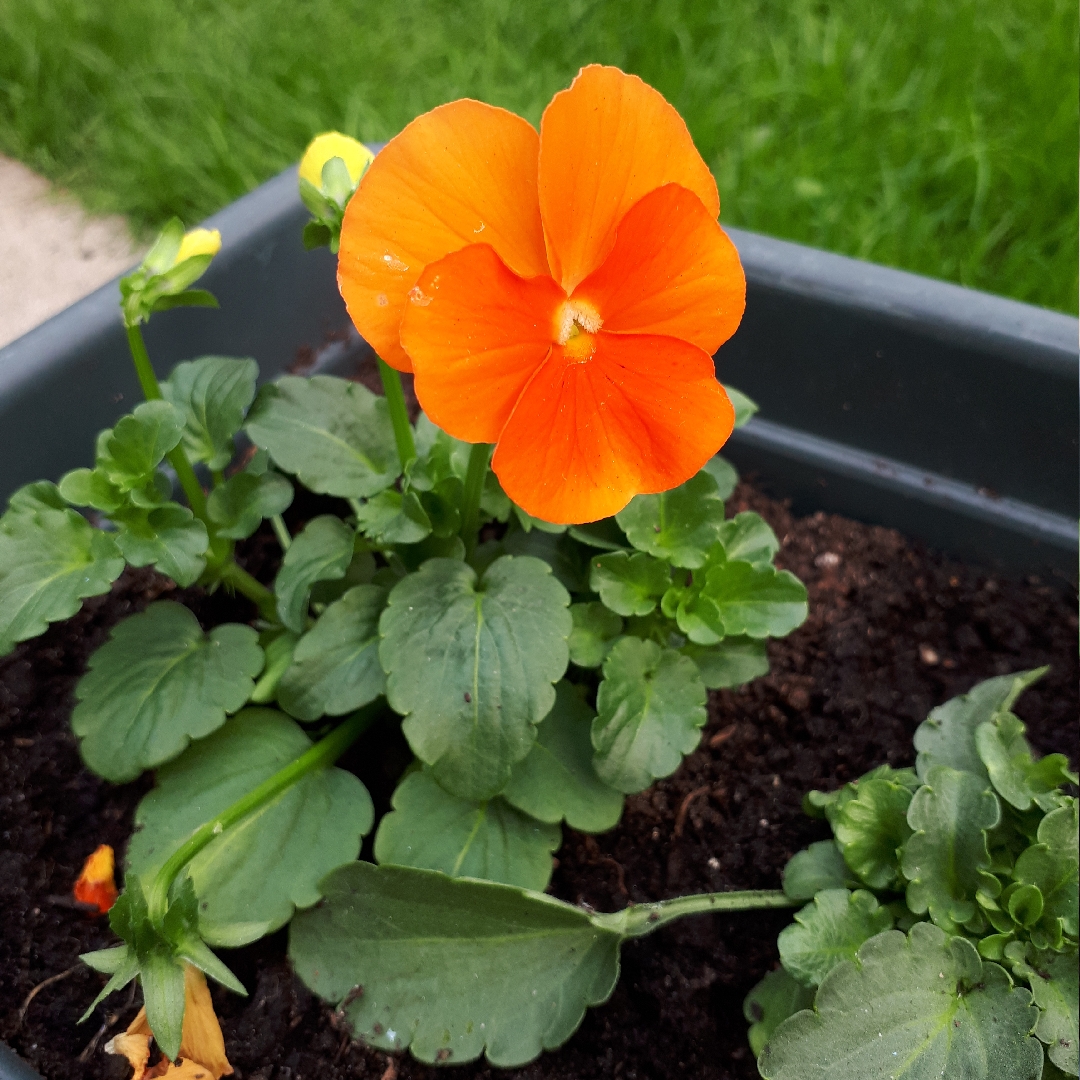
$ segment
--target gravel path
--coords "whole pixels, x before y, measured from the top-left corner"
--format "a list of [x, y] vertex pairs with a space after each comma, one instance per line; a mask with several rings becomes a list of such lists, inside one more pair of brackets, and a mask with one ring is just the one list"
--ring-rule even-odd
[[124, 220], [120, 217], [92, 218], [72, 199], [52, 191], [51, 184], [21, 164], [0, 155], [0, 348], [123, 272], [139, 260], [143, 249], [133, 243]]

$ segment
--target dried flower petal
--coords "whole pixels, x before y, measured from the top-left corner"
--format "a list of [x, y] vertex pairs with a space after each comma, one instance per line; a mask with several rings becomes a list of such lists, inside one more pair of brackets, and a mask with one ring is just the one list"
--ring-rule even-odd
[[86, 859], [81, 873], [73, 889], [74, 898], [80, 902], [96, 906], [100, 915], [108, 912], [117, 898], [118, 894], [114, 879], [115, 862], [113, 849], [108, 845], [101, 845]]
[[209, 990], [203, 973], [191, 965], [184, 963], [185, 1005], [179, 1059], [175, 1064], [164, 1059], [148, 1070], [149, 1046], [152, 1034], [148, 1024], [145, 1008], [141, 1009], [124, 1034], [115, 1037], [103, 1047], [108, 1053], [126, 1056], [134, 1069], [132, 1080], [152, 1080], [157, 1077], [169, 1077], [175, 1080], [218, 1080], [234, 1071], [226, 1056], [221, 1029], [213, 1007]]

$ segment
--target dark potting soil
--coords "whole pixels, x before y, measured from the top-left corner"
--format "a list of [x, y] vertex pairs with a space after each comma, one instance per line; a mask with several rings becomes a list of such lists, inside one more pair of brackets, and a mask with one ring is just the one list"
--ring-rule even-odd
[[[833, 788], [880, 763], [911, 764], [913, 731], [933, 706], [991, 676], [1050, 663], [1051, 673], [1022, 697], [1017, 707], [1039, 752], [1062, 751], [1078, 761], [1076, 594], [1062, 582], [1010, 582], [921, 551], [892, 531], [820, 514], [800, 520], [743, 484], [729, 507], [760, 511], [784, 541], [778, 561], [805, 581], [810, 591], [810, 618], [796, 634], [770, 645], [771, 673], [743, 689], [711, 694], [709, 719], [700, 746], [673, 776], [629, 800], [620, 826], [597, 838], [567, 830], [550, 890], [564, 899], [602, 910], [699, 891], [778, 887], [786, 859], [827, 830], [802, 815], [799, 802], [808, 788]], [[128, 571], [109, 595], [89, 600], [79, 614], [0, 662], [0, 1034], [49, 1080], [127, 1077], [127, 1062], [101, 1053], [100, 1045], [132, 1019], [139, 999], [125, 991], [102, 1004], [84, 1026], [75, 1023], [104, 980], [77, 961], [78, 953], [112, 943], [105, 918], [92, 918], [71, 904], [71, 888], [85, 857], [101, 842], [123, 852], [135, 807], [151, 781], [115, 787], [82, 770], [69, 722], [74, 684], [113, 624], [171, 590], [169, 582], [148, 571]], [[790, 912], [694, 917], [624, 947], [620, 981], [609, 1003], [588, 1012], [578, 1032], [563, 1048], [508, 1074], [475, 1062], [452, 1071], [460, 1079], [503, 1076], [531, 1080], [750, 1078], [757, 1076], [740, 1007], [745, 993], [777, 962], [776, 939]], [[284, 956], [284, 932], [223, 957], [251, 991], [247, 999], [214, 989], [229, 1056], [242, 1080], [411, 1080], [446, 1075], [403, 1056], [393, 1058], [352, 1042], [329, 1009], [293, 978]], [[391, 738], [389, 756], [362, 740], [341, 763], [358, 769], [383, 806], [407, 753]], [[190, 604], [205, 625], [254, 616], [246, 601], [173, 589], [169, 595]], [[268, 580], [276, 548], [258, 536], [247, 548], [248, 568]]]

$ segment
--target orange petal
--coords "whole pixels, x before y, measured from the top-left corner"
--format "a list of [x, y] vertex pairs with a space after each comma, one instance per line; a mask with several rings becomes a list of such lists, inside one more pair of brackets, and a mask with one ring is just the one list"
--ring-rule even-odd
[[86, 859], [81, 873], [73, 889], [74, 898], [80, 902], [95, 905], [101, 914], [107, 913], [119, 895], [114, 880], [114, 870], [115, 866], [113, 849], [108, 845], [101, 845]]
[[531, 125], [512, 113], [476, 101], [460, 100], [440, 107], [414, 120], [377, 155], [346, 210], [341, 236], [338, 271], [338, 285], [358, 331], [386, 361], [401, 370], [410, 370], [409, 360], [399, 343], [399, 329], [408, 294], [426, 265], [479, 240], [491, 245], [510, 268], [524, 277], [548, 272], [537, 193], [538, 135]]
[[[143, 1080], [150, 1053], [149, 1045], [151, 1040], [150, 1033], [132, 1033], [129, 1027], [128, 1031], [117, 1035], [104, 1045], [104, 1052], [125, 1057], [134, 1070], [131, 1080]], [[145, 1009], [138, 1014], [145, 1020]]]
[[531, 515], [553, 523], [582, 523], [611, 515], [622, 509], [634, 495], [671, 489], [691, 477], [717, 452], [733, 430], [735, 411], [715, 376], [710, 355], [695, 346], [671, 337], [601, 333], [581, 335], [562, 347], [555, 345], [549, 358], [523, 392], [500, 437], [492, 463], [506, 493]]
[[208, 1069], [215, 1080], [234, 1071], [226, 1056], [221, 1029], [213, 1007], [210, 993], [203, 973], [192, 965], [184, 963], [185, 1005], [179, 1055]]
[[539, 197], [552, 275], [570, 292], [602, 263], [614, 244], [616, 228], [629, 209], [645, 194], [667, 183], [678, 183], [695, 193], [713, 218], [720, 212], [716, 183], [696, 148], [683, 120], [661, 94], [637, 78], [614, 68], [594, 65], [583, 68], [568, 90], [556, 94], [542, 116], [539, 165]]
[[539, 367], [553, 343], [555, 312], [566, 296], [549, 276], [522, 279], [509, 269], [490, 246], [476, 243], [444, 258], [427, 268], [410, 295], [401, 329], [401, 342], [412, 360], [417, 398], [430, 419], [456, 438], [471, 442], [495, 442], [527, 382]]
[[602, 265], [577, 287], [572, 299], [588, 301], [602, 317], [605, 331], [660, 334], [691, 342], [711, 354], [736, 331], [745, 306], [745, 278], [736, 248], [695, 194], [677, 184], [668, 184], [647, 194], [633, 206], [619, 224], [614, 246]]

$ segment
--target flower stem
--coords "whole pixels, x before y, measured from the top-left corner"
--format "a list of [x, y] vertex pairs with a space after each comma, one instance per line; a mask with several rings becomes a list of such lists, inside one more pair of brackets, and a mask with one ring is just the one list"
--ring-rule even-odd
[[[213, 531], [207, 515], [206, 497], [183, 448], [182, 442], [165, 455], [175, 471], [193, 514], [207, 525], [208, 532], [213, 536]], [[128, 342], [135, 368], [146, 401], [161, 400], [163, 397], [158, 380], [151, 364], [140, 327], [136, 324], [126, 326]]]
[[275, 597], [272, 591], [260, 583], [249, 573], [237, 564], [234, 560], [230, 559], [219, 568], [220, 580], [227, 585], [230, 585], [243, 595], [254, 602], [259, 609], [261, 616], [271, 622], [278, 622]]
[[619, 912], [593, 916], [594, 920], [627, 937], [639, 937], [650, 933], [668, 923], [688, 915], [719, 911], [735, 911], [797, 907], [802, 902], [793, 900], [780, 890], [752, 890], [744, 891], [689, 895], [655, 903], [633, 904]]
[[377, 357], [378, 368], [390, 414], [396, 443], [402, 470], [417, 456], [412, 428], [410, 423], [399, 372]]
[[283, 518], [280, 514], [271, 515], [270, 522], [276, 537], [283, 552], [287, 551], [291, 545], [292, 540], [291, 535]]
[[464, 488], [461, 530], [460, 535], [464, 543], [466, 560], [471, 559], [477, 545], [480, 520], [480, 506], [492, 448], [490, 444], [478, 443], [472, 445], [469, 458]]
[[153, 879], [148, 896], [149, 913], [153, 922], [160, 926], [168, 907], [169, 892], [174, 881], [186, 865], [218, 836], [253, 812], [266, 805], [309, 773], [332, 764], [366, 729], [381, 711], [381, 705], [377, 703], [354, 714], [332, 732], [219, 814], [199, 827], [164, 863]]

